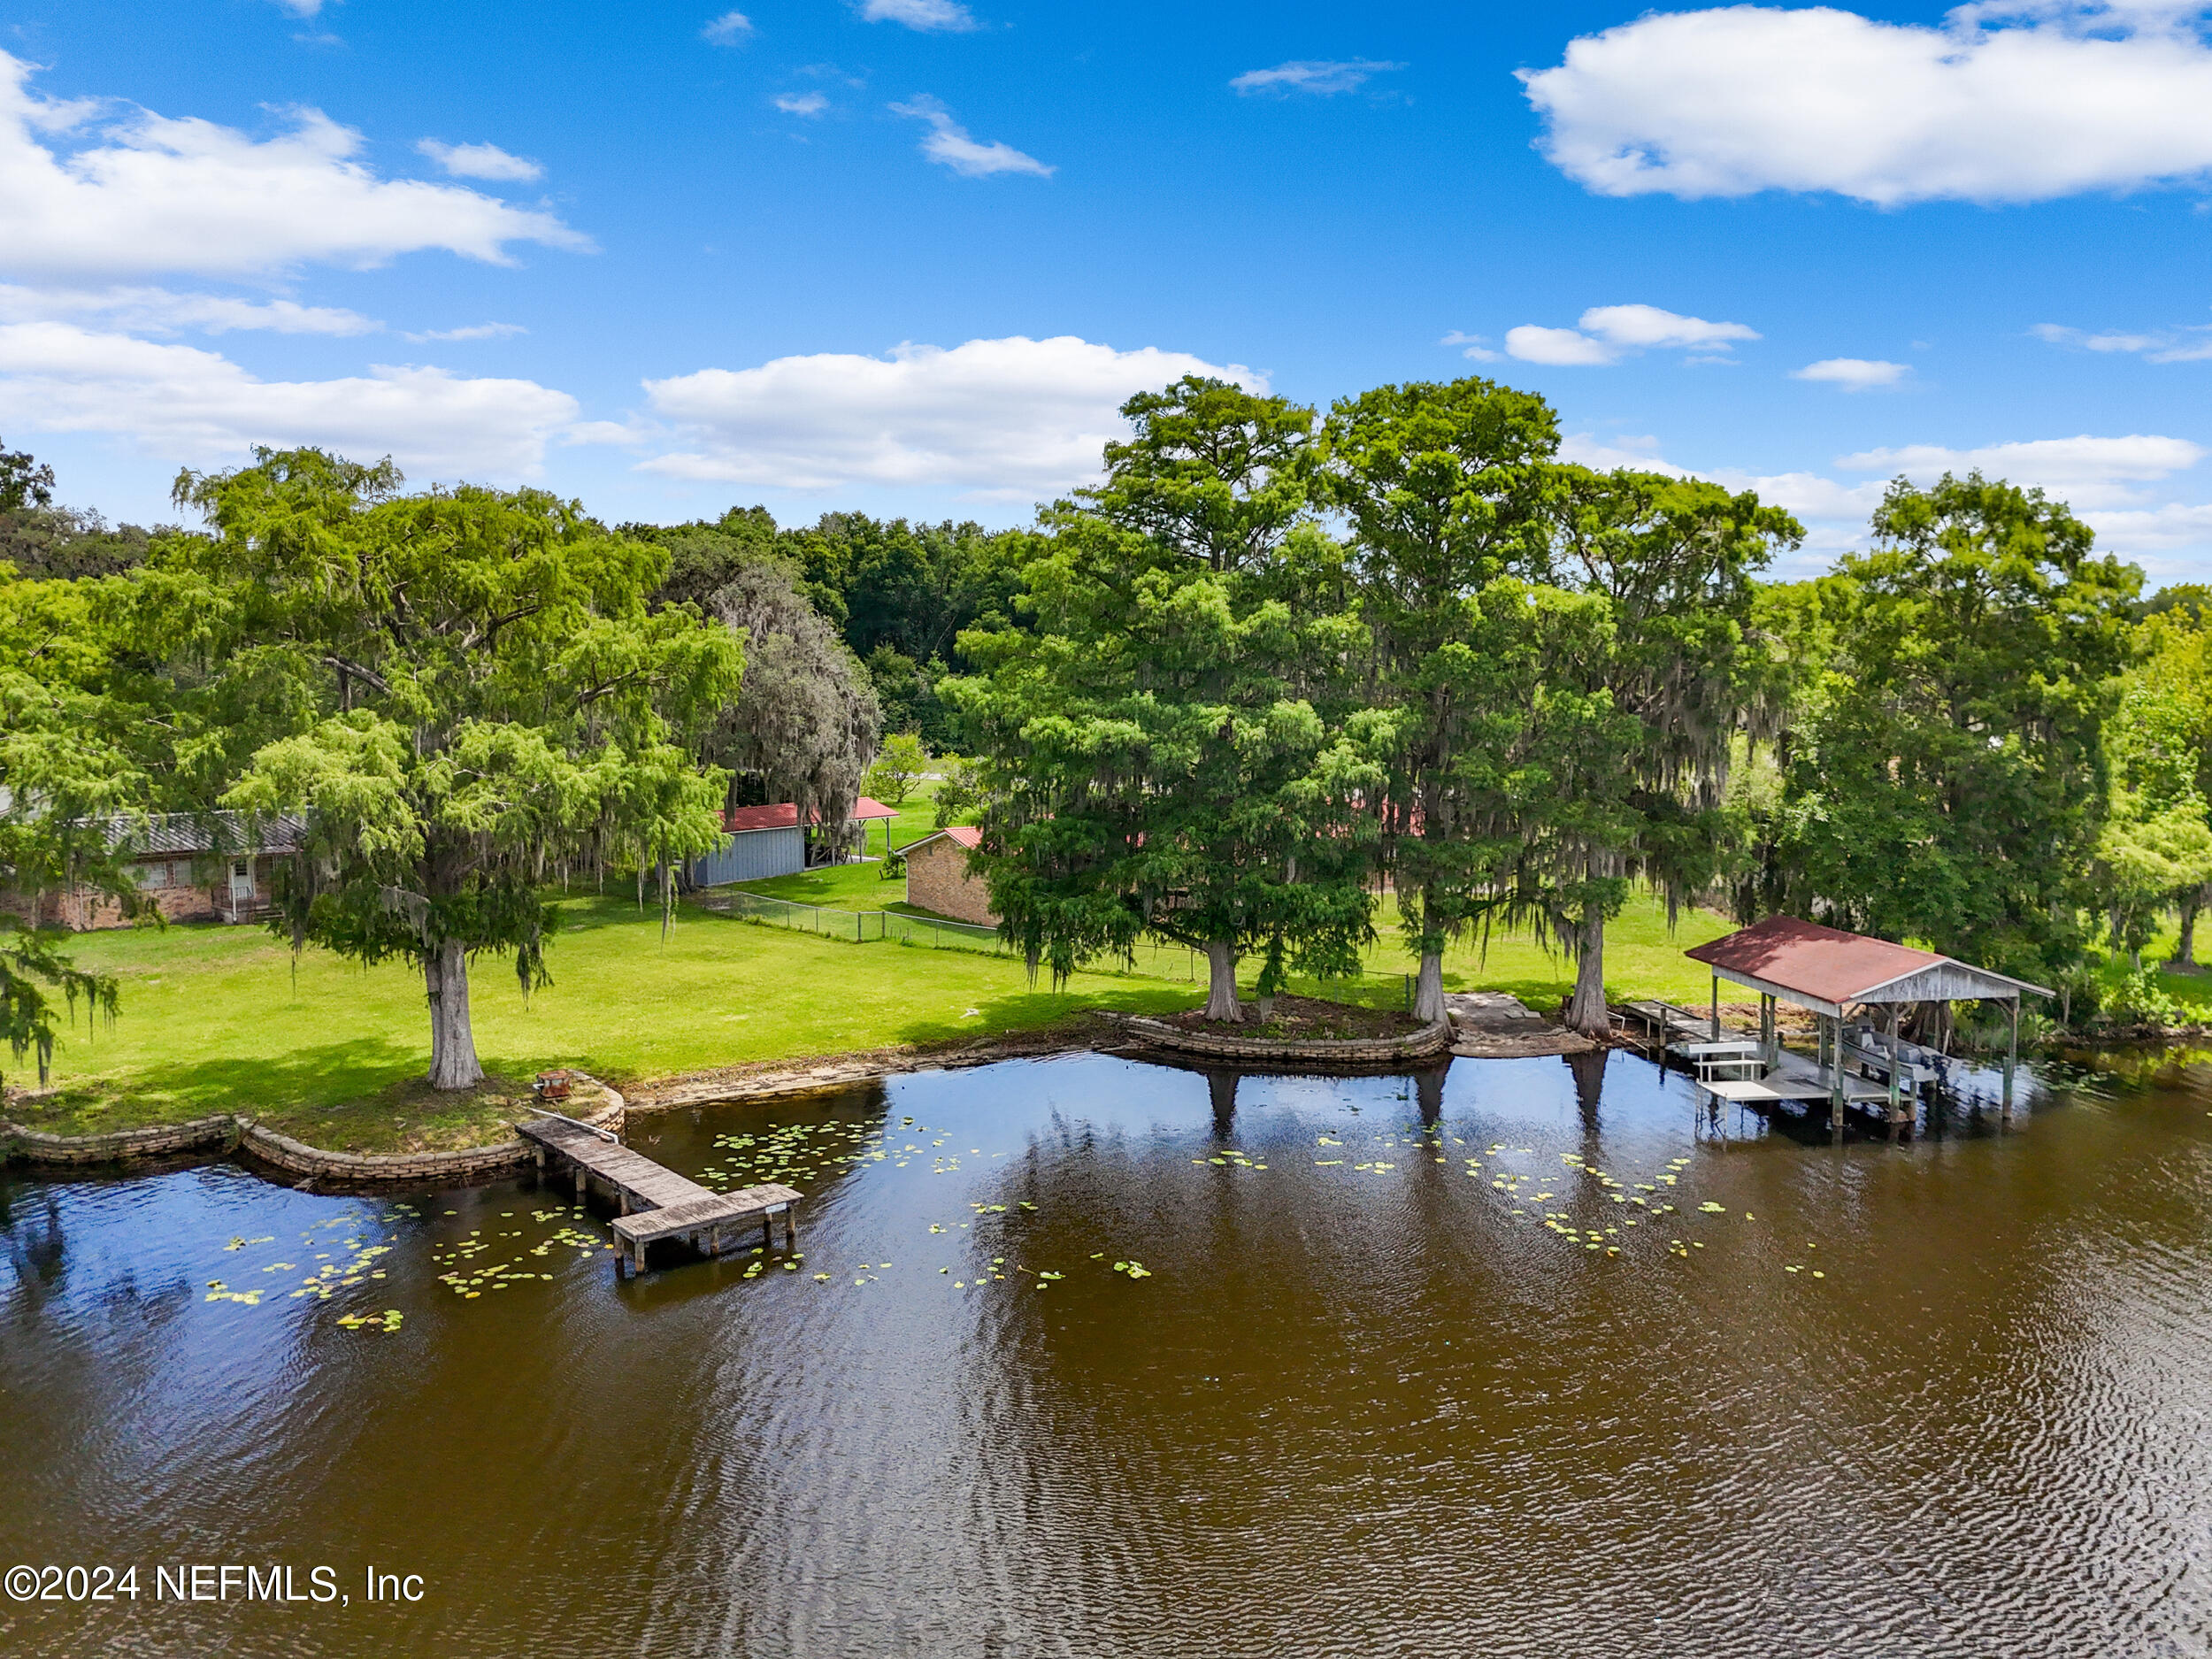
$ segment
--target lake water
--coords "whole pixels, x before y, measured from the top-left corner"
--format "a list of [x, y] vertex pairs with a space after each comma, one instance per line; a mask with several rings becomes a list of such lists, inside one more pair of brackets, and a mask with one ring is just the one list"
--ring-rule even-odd
[[[0, 1652], [22, 1655], [2194, 1655], [2212, 1647], [2212, 1070], [2175, 1063], [2036, 1081], [2010, 1131], [1962, 1110], [1906, 1146], [1701, 1112], [1685, 1082], [1621, 1056], [1454, 1064], [1441, 1079], [1219, 1079], [1093, 1055], [913, 1076], [815, 1100], [637, 1118], [631, 1144], [683, 1171], [734, 1182], [785, 1170], [804, 1191], [799, 1253], [664, 1264], [625, 1283], [565, 1187], [523, 1181], [394, 1199], [311, 1194], [224, 1164], [125, 1179], [6, 1181], [0, 1233], [0, 1565], [137, 1567], [136, 1601], [0, 1602]], [[225, 1600], [175, 1600], [191, 1565], [293, 1569], [291, 1601], [245, 1599], [244, 1572], [197, 1581]], [[396, 1577], [421, 1599], [367, 1600], [370, 1569]], [[318, 1565], [345, 1603], [311, 1600]]]

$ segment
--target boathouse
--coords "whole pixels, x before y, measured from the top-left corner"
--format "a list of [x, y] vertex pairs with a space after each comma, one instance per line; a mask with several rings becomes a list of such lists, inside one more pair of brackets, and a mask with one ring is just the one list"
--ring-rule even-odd
[[[1789, 917], [1777, 916], [1685, 953], [1712, 972], [1712, 1014], [1705, 1041], [1672, 1045], [1701, 1064], [1701, 1084], [1718, 1097], [1744, 1102], [1829, 1099], [1832, 1120], [1839, 1125], [1847, 1102], [1885, 1100], [1892, 1125], [1905, 1121], [1904, 1098], [1942, 1076], [1947, 1057], [1901, 1040], [1899, 1024], [1909, 1004], [1978, 1001], [1997, 1003], [2008, 1015], [2008, 1037], [2002, 1071], [2002, 1110], [2008, 1114], [2013, 1105], [2021, 998], [2053, 995], [2045, 987], [1942, 955]], [[1719, 1025], [1719, 985], [1724, 981], [1756, 991], [1761, 1001], [1758, 1043], [1723, 1043]], [[1816, 1016], [1819, 1048], [1809, 1074], [1802, 1060], [1782, 1050], [1777, 1035], [1776, 1006], [1785, 1001]]]

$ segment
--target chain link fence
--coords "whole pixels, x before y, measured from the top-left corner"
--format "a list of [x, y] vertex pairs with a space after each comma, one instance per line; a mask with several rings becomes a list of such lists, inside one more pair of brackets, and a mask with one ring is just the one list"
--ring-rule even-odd
[[[1018, 954], [991, 927], [894, 911], [830, 910], [725, 887], [697, 895], [702, 907], [751, 922], [857, 943], [885, 941], [926, 949], [948, 949], [1010, 957]], [[1080, 964], [1086, 972], [1194, 983], [1203, 982], [1208, 973], [1202, 955], [1191, 948], [1147, 937], [1137, 941], [1129, 961], [1106, 956]], [[1367, 972], [1348, 979], [1317, 980], [1294, 975], [1285, 986], [1286, 993], [1380, 1008], [1411, 1006], [1411, 975]]]

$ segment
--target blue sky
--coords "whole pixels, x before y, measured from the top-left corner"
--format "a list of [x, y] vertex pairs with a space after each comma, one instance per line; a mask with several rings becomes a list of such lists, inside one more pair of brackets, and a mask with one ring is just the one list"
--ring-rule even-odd
[[176, 467], [237, 465], [257, 440], [397, 455], [411, 477], [542, 482], [611, 518], [672, 519], [762, 500], [789, 523], [835, 506], [1010, 523], [1084, 477], [1128, 391], [1208, 365], [1317, 403], [1382, 381], [1483, 372], [1553, 399], [1577, 456], [1674, 466], [1755, 486], [1808, 520], [1810, 567], [1855, 540], [1883, 477], [1979, 464], [2069, 497], [2155, 580], [2212, 577], [2212, 58], [2201, 8], [2168, 4], [1841, 9], [1093, 4], [987, 0], [749, 0], [745, 7], [219, 0], [211, 4], [0, 1], [0, 436], [55, 462], [65, 499], [127, 518], [159, 517]]

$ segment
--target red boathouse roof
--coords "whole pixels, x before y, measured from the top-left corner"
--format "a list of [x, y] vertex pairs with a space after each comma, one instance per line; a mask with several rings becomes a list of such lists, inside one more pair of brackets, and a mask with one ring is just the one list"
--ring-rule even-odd
[[2047, 989], [1932, 952], [1786, 916], [1777, 916], [1685, 953], [1725, 979], [1834, 1012], [1851, 1003], [2016, 997], [2023, 992], [2049, 996]]

